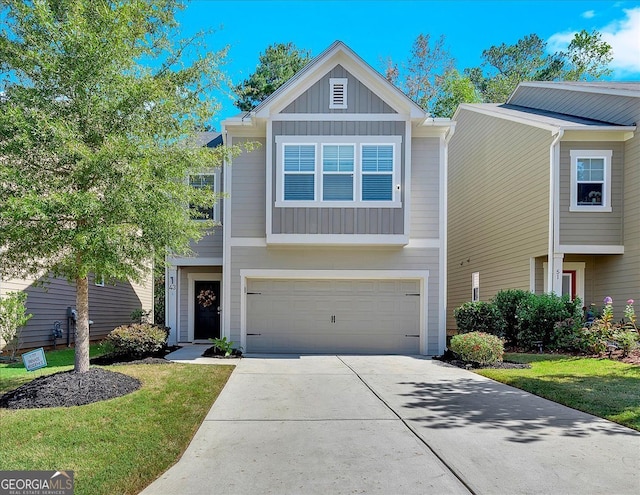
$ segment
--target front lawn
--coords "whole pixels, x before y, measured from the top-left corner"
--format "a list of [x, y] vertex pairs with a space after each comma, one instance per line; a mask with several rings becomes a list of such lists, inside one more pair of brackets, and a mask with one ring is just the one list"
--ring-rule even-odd
[[[232, 366], [183, 365], [175, 364], [112, 366], [105, 368], [138, 378], [144, 384], [140, 390], [119, 398], [78, 407], [22, 410], [0, 409], [0, 423], [2, 427], [2, 441], [0, 445], [0, 455], [3, 470], [73, 470], [75, 474], [75, 495], [137, 494], [175, 462], [185, 449], [233, 370]], [[0, 365], [1, 389], [7, 391], [37, 376], [37, 371], [28, 376], [23, 367]], [[47, 359], [58, 372], [72, 365], [73, 353], [67, 350], [61, 352], [66, 354], [47, 353]]]
[[479, 374], [573, 408], [595, 415], [640, 431], [640, 367], [607, 359], [583, 358], [564, 355], [530, 354], [506, 354], [503, 359], [516, 362], [531, 363], [532, 369], [484, 369], [476, 370]]

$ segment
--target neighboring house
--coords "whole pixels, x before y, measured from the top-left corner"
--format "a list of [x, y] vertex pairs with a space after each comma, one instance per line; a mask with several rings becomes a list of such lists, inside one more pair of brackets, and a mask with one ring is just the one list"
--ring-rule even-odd
[[640, 83], [590, 82], [530, 82], [520, 84], [505, 104], [462, 104], [455, 113], [456, 131], [449, 148], [448, 269], [448, 329], [456, 328], [452, 314], [455, 307], [474, 298], [487, 301], [501, 289], [516, 288], [540, 293], [551, 292], [578, 297], [587, 305], [594, 303], [600, 308], [605, 296], [613, 297], [616, 317], [620, 317], [628, 298], [640, 299], [640, 138], [635, 125], [640, 119]]
[[340, 41], [334, 43], [255, 109], [223, 122], [223, 135], [228, 146], [248, 141], [261, 143], [261, 147], [210, 173], [190, 178], [195, 187], [208, 186], [229, 195], [210, 212], [222, 224], [193, 247], [198, 255], [191, 258], [170, 258], [171, 265], [166, 274], [167, 300], [167, 325], [171, 327], [171, 342], [196, 342], [225, 335], [248, 352], [438, 354], [445, 346], [446, 148], [453, 127], [449, 119], [433, 119]]
[[[24, 291], [27, 295], [26, 308], [33, 316], [22, 330], [21, 341], [21, 350], [54, 344], [52, 331], [56, 321], [60, 322], [62, 338], [56, 340], [56, 345], [74, 344], [74, 321], [71, 317], [71, 311], [76, 307], [76, 293], [74, 284], [68, 284], [67, 279], [50, 277], [42, 280], [8, 279], [0, 279], [0, 298], [9, 292]], [[153, 282], [151, 274], [144, 285], [119, 282], [114, 285], [89, 277], [89, 318], [93, 322], [90, 328], [90, 340], [95, 341], [104, 339], [109, 332], [119, 325], [131, 323], [131, 313], [137, 309], [153, 311]], [[4, 346], [0, 341], [0, 349]]]

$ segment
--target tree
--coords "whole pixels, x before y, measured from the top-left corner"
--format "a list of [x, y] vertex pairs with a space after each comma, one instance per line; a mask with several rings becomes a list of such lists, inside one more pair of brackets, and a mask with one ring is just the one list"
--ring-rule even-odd
[[478, 103], [482, 101], [480, 96], [473, 83], [469, 77], [461, 75], [457, 70], [453, 70], [446, 73], [440, 86], [440, 92], [435, 101], [432, 112], [435, 117], [442, 117], [451, 118], [455, 112], [459, 104], [464, 103]]
[[[91, 272], [107, 279], [140, 281], [150, 269], [153, 256], [164, 258], [163, 253], [188, 254], [190, 239], [198, 239], [214, 225], [211, 221], [193, 222], [192, 217], [216, 199], [213, 191], [188, 187], [187, 174], [219, 166], [223, 157], [239, 152], [235, 149], [190, 146], [196, 128], [201, 128], [215, 112], [216, 104], [206, 94], [223, 79], [219, 69], [226, 51], [197, 53], [197, 38], [176, 42], [178, 0], [146, 0], [126, 1], [104, 0], [2, 0], [4, 23], [0, 36], [0, 158], [0, 263], [4, 277], [63, 276], [75, 284], [78, 315], [75, 358], [75, 371], [86, 372], [89, 366], [89, 326], [88, 277]], [[194, 56], [191, 66], [184, 63], [185, 55]]]
[[9, 361], [15, 360], [15, 355], [20, 346], [20, 336], [22, 327], [25, 326], [28, 321], [33, 315], [26, 313], [25, 303], [27, 298], [27, 294], [23, 292], [9, 292], [4, 298], [0, 298], [0, 337], [4, 342], [9, 354]]
[[601, 34], [594, 30], [589, 34], [585, 29], [575, 34], [568, 47], [567, 53], [563, 54], [566, 61], [565, 73], [563, 78], [566, 80], [582, 80], [597, 79], [604, 76], [610, 75], [612, 71], [608, 68], [608, 64], [613, 60], [612, 49], [611, 45], [601, 39]]
[[[505, 102], [520, 82], [530, 80], [534, 81], [577, 80], [597, 78], [610, 73], [606, 66], [612, 61], [611, 46], [601, 40], [601, 36], [596, 30], [589, 34], [584, 30], [575, 34], [566, 53], [561, 51], [551, 54], [546, 53], [547, 43], [535, 34], [528, 35], [519, 40], [513, 45], [502, 44], [498, 46], [493, 46], [482, 52], [483, 62], [482, 67], [467, 69], [463, 72], [474, 84], [485, 102]], [[483, 68], [489, 66], [489, 71], [485, 75]]]
[[415, 102], [426, 110], [432, 111], [436, 100], [440, 96], [445, 75], [454, 68], [455, 62], [445, 45], [445, 39], [444, 35], [432, 42], [430, 34], [419, 34], [412, 44], [409, 60], [399, 66], [391, 59], [385, 60], [385, 75], [388, 80], [399, 87]]
[[298, 49], [293, 42], [270, 45], [259, 57], [259, 63], [254, 73], [247, 79], [235, 87], [235, 92], [238, 98], [234, 105], [244, 111], [250, 111], [287, 81], [308, 63], [310, 59], [310, 51]]

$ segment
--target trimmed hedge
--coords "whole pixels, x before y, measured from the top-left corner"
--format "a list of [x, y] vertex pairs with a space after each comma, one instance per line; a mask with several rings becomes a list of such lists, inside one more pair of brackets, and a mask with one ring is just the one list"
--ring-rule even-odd
[[454, 310], [454, 316], [458, 329], [461, 333], [478, 332], [483, 332], [501, 336], [503, 324], [499, 313], [494, 304], [480, 301], [481, 302], [467, 302]]
[[123, 325], [116, 328], [109, 333], [106, 340], [110, 349], [110, 353], [116, 355], [123, 355], [135, 357], [143, 357], [155, 354], [163, 349], [166, 345], [168, 338], [168, 328], [146, 323], [135, 323], [128, 325]]
[[502, 360], [504, 353], [504, 345], [502, 340], [496, 336], [481, 332], [472, 332], [461, 334], [454, 336], [451, 340], [450, 349], [459, 356], [462, 360], [477, 363], [481, 365], [490, 365]]

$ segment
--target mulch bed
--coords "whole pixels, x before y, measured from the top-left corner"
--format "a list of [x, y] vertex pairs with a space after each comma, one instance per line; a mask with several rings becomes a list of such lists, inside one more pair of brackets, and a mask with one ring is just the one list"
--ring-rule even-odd
[[237, 359], [242, 357], [242, 351], [235, 349], [233, 350], [231, 355], [225, 357], [225, 353], [215, 346], [213, 346], [208, 348], [203, 352], [202, 357], [210, 357], [222, 359]]
[[505, 361], [500, 361], [490, 365], [482, 365], [478, 363], [471, 362], [460, 360], [452, 351], [448, 350], [441, 356], [435, 356], [434, 359], [447, 363], [460, 368], [467, 369], [524, 369], [531, 368], [530, 364]]
[[97, 368], [92, 368], [84, 373], [77, 373], [73, 371], [62, 372], [37, 378], [7, 393], [0, 397], [0, 407], [10, 409], [23, 409], [79, 406], [122, 396], [137, 390], [141, 387], [141, 382], [135, 378], [120, 373]]

